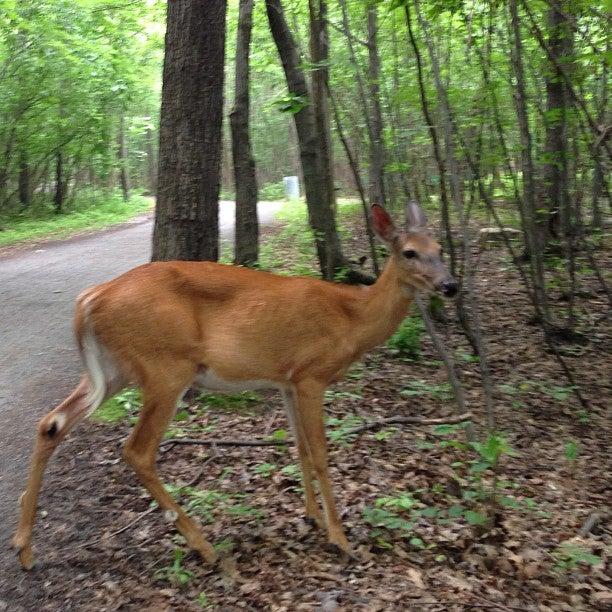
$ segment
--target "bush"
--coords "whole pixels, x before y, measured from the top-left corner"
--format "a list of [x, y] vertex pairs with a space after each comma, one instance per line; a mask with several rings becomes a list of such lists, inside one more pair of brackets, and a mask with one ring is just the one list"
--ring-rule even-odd
[[395, 352], [399, 356], [415, 360], [419, 359], [421, 346], [421, 337], [424, 330], [424, 323], [420, 317], [406, 317], [398, 329], [388, 341], [387, 346]]
[[260, 187], [258, 191], [258, 199], [261, 201], [273, 201], [286, 199], [284, 185], [282, 180], [275, 183], [268, 183]]

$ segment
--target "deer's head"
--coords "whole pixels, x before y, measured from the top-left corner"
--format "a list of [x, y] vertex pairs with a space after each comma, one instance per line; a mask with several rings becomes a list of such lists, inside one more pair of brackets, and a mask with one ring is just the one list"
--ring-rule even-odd
[[397, 267], [401, 283], [407, 287], [413, 288], [419, 291], [437, 290], [447, 297], [453, 297], [457, 291], [457, 282], [450, 274], [442, 259], [442, 251], [441, 247], [428, 231], [426, 218], [420, 206], [414, 202], [410, 202], [406, 208], [406, 215], [405, 226], [401, 230], [397, 228], [389, 214], [382, 206], [375, 204], [371, 207], [372, 226], [378, 237], [386, 244]]

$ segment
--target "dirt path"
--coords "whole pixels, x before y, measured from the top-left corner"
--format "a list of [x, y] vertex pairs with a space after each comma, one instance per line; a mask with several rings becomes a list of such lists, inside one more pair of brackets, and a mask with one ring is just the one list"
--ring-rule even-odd
[[[84, 288], [111, 278], [150, 259], [151, 216], [144, 216], [110, 230], [5, 253], [0, 259], [0, 432], [0, 549], [4, 558], [14, 526], [16, 500], [22, 488], [30, 450], [34, 426], [38, 418], [64, 397], [78, 379], [80, 370], [79, 360], [73, 343], [71, 326], [74, 299]], [[232, 202], [222, 202], [220, 218], [221, 235], [230, 240], [233, 234], [234, 207]], [[280, 203], [260, 202], [260, 222], [270, 224], [280, 207]]]

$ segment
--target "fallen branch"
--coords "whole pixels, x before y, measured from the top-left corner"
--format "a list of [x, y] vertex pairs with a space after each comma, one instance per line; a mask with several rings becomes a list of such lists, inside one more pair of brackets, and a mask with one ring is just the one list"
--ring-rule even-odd
[[285, 441], [271, 440], [253, 440], [219, 439], [203, 439], [181, 438], [167, 439], [160, 444], [160, 448], [167, 446], [178, 444], [179, 445], [185, 445], [226, 446], [248, 446], [252, 447], [271, 446], [284, 446], [289, 443]]
[[[344, 435], [353, 435], [365, 431], [378, 429], [390, 424], [407, 424], [426, 425], [455, 424], [471, 420], [472, 416], [472, 412], [467, 412], [460, 415], [445, 417], [423, 419], [418, 417], [393, 416], [377, 421], [369, 422], [346, 431]], [[209, 439], [177, 438], [163, 441], [159, 448], [176, 444], [181, 445], [228, 446], [244, 446], [251, 447], [274, 446], [287, 446], [291, 441], [266, 440]]]
[[394, 416], [361, 425], [346, 431], [346, 435], [351, 435], [368, 430], [375, 430], [390, 424], [407, 424], [428, 425], [451, 424], [455, 424], [471, 420], [472, 416], [472, 412], [468, 412], [454, 416], [434, 418], [424, 419], [415, 417]]
[[100, 542], [114, 537], [120, 534], [128, 529], [137, 523], [146, 516], [150, 514], [155, 511], [159, 507], [156, 505], [149, 508], [140, 514], [126, 525], [118, 530], [115, 531], [109, 534], [88, 542], [74, 546], [73, 549], [78, 549], [87, 548], [96, 544]]

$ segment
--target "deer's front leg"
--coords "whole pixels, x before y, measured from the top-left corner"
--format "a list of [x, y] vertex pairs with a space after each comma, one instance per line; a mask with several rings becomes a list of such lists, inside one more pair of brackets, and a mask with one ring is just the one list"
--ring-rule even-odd
[[324, 509], [328, 533], [328, 540], [345, 552], [350, 553], [350, 546], [345, 536], [338, 514], [335, 503], [328, 469], [327, 444], [323, 416], [323, 402], [325, 386], [315, 381], [309, 381], [298, 382], [295, 387], [297, 400], [297, 414], [298, 426], [301, 430], [305, 446], [318, 481]]
[[313, 468], [307, 448], [305, 444], [305, 438], [299, 420], [299, 416], [295, 392], [291, 389], [283, 390], [283, 396], [288, 418], [291, 424], [295, 439], [302, 473], [305, 501], [305, 514], [306, 518], [312, 521], [320, 528], [324, 528], [324, 522], [319, 505], [317, 501], [313, 484], [314, 477]]

